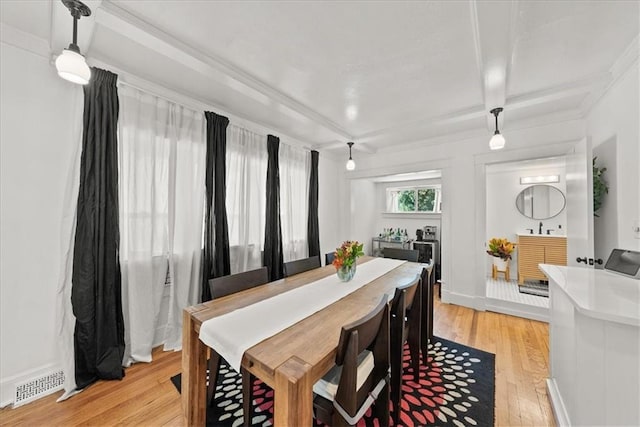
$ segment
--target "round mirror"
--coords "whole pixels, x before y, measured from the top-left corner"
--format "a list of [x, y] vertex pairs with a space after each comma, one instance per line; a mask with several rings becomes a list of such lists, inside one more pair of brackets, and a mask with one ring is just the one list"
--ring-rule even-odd
[[556, 187], [548, 185], [533, 185], [526, 188], [519, 193], [516, 199], [516, 207], [521, 214], [531, 219], [542, 220], [554, 217], [560, 213], [564, 209], [566, 201], [563, 193]]

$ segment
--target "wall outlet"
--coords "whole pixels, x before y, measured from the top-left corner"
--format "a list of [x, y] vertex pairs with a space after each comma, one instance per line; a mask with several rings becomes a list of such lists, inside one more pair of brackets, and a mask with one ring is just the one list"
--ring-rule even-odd
[[640, 239], [640, 220], [635, 220], [633, 224], [632, 229], [634, 234], [634, 238], [639, 239]]

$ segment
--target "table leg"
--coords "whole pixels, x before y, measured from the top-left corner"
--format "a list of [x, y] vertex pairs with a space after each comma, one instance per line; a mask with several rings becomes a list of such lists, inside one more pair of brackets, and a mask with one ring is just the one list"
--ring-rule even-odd
[[198, 334], [195, 330], [192, 317], [192, 313], [200, 310], [196, 307], [187, 307], [183, 312], [183, 336], [182, 359], [182, 380], [181, 387], [183, 412], [188, 426], [204, 426], [206, 419], [206, 352], [207, 348], [205, 344], [200, 341]]
[[313, 394], [312, 390], [313, 384], [311, 381], [310, 374], [311, 365], [293, 356], [276, 369], [275, 378], [274, 424], [277, 426], [311, 426], [313, 423]]

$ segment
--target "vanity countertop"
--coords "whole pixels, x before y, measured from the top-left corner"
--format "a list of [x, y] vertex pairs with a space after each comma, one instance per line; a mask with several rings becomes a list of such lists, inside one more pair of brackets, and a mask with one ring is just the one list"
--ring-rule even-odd
[[640, 327], [640, 281], [606, 271], [580, 267], [569, 267], [546, 264], [540, 264], [539, 267], [553, 283], [568, 296], [578, 311], [584, 315], [598, 319]]

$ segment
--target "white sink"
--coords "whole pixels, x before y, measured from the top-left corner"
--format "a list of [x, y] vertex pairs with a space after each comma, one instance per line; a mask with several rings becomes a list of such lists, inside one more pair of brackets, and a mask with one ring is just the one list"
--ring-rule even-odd
[[517, 233], [518, 236], [537, 237], [566, 237], [566, 235], [556, 234], [539, 234], [535, 233], [533, 234], [526, 232], [528, 233]]

